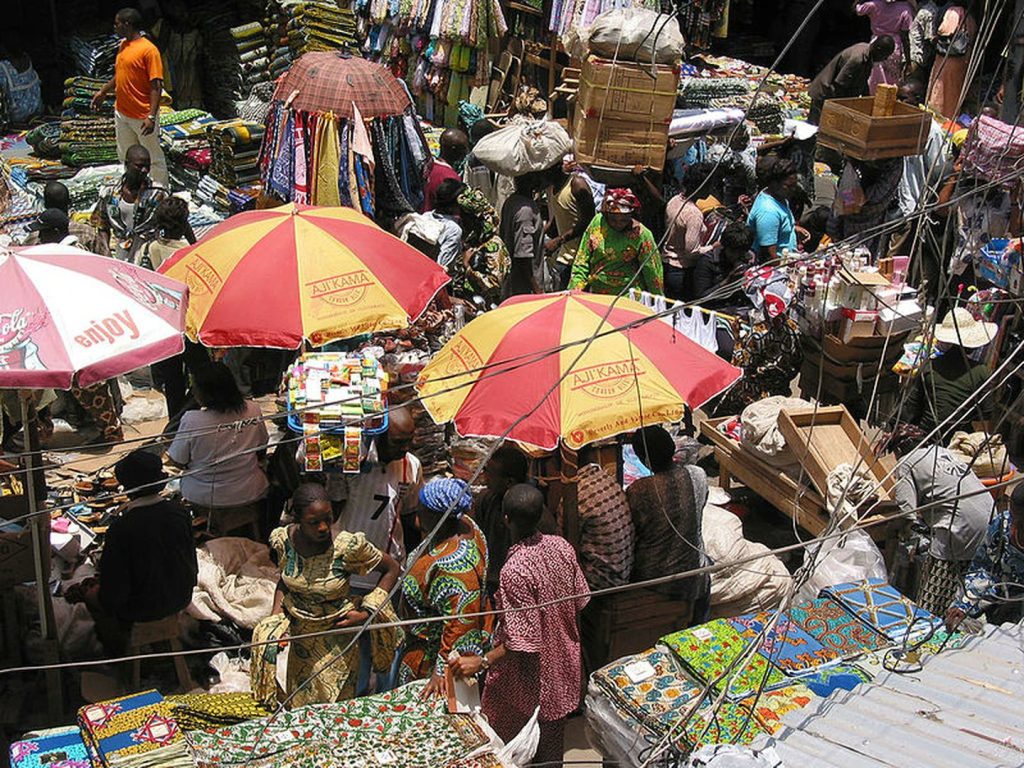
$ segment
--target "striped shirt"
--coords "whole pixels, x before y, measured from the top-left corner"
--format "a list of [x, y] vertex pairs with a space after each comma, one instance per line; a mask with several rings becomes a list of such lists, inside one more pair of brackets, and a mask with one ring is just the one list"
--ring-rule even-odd
[[615, 479], [596, 464], [588, 464], [578, 471], [578, 507], [580, 534], [578, 558], [587, 582], [591, 589], [599, 589], [629, 583], [634, 557], [634, 530], [626, 495]]

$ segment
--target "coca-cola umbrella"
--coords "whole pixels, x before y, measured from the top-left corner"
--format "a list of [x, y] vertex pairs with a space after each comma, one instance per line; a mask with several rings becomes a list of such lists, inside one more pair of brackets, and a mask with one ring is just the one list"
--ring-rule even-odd
[[364, 119], [403, 114], [412, 104], [409, 94], [392, 73], [385, 66], [343, 53], [333, 52], [308, 52], [298, 59], [278, 81], [273, 99], [283, 101], [290, 109], [311, 112], [332, 112], [339, 117], [349, 119], [353, 117], [353, 103], [355, 103]]
[[[74, 382], [87, 386], [181, 353], [188, 288], [184, 284], [146, 269], [67, 246], [41, 245], [0, 251], [0, 384], [0, 388], [25, 390], [44, 388], [69, 389]], [[33, 453], [35, 420], [26, 395], [20, 397], [27, 450], [24, 455], [26, 492], [44, 639], [52, 634], [52, 613], [47, 586], [49, 543], [49, 517], [36, 514], [37, 490]]]

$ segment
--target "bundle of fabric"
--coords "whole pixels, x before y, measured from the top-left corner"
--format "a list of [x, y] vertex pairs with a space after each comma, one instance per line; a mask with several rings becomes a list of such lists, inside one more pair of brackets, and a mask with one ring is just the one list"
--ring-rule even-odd
[[706, 108], [714, 106], [742, 106], [742, 100], [750, 94], [752, 88], [747, 80], [739, 78], [724, 78], [684, 77], [679, 81], [677, 103], [684, 108]]
[[85, 706], [78, 711], [78, 722], [82, 736], [91, 756], [94, 768], [188, 768], [192, 765], [184, 739], [177, 723], [171, 714], [171, 707], [155, 689], [144, 692]]
[[878, 632], [884, 635], [892, 642], [901, 643], [908, 638], [913, 640], [930, 635], [942, 626], [941, 620], [916, 605], [882, 579], [870, 579], [860, 582], [834, 585], [823, 590], [821, 596], [833, 598], [855, 616]]
[[70, 118], [65, 118], [61, 122], [59, 145], [62, 153], [62, 161], [67, 165], [76, 167], [114, 163], [118, 161], [114, 121], [112, 116], [81, 116]]
[[335, 3], [319, 2], [299, 2], [287, 6], [284, 11], [287, 17], [287, 40], [293, 59], [311, 51], [324, 51], [346, 48], [357, 49], [360, 44], [357, 19], [350, 8], [339, 8]]
[[495, 740], [474, 716], [448, 714], [444, 698], [420, 699], [425, 681], [418, 681], [383, 694], [285, 711], [272, 718], [255, 719], [232, 726], [188, 732], [186, 736], [194, 764], [199, 768], [215, 768], [246, 765], [255, 768], [308, 765], [329, 768], [341, 766], [392, 764], [412, 768], [448, 768], [472, 757], [492, 750]]
[[783, 106], [781, 101], [772, 96], [761, 93], [747, 111], [746, 119], [754, 124], [762, 134], [779, 135], [783, 133], [784, 121]]
[[70, 179], [65, 182], [69, 192], [71, 210], [81, 211], [89, 209], [98, 201], [100, 189], [104, 187], [111, 187], [117, 183], [123, 171], [123, 167], [117, 163], [111, 163], [106, 165], [102, 165], [81, 169]]
[[245, 98], [250, 92], [253, 86], [270, 81], [268, 52], [266, 38], [266, 32], [262, 24], [257, 21], [239, 26], [231, 27], [230, 33], [235, 45], [237, 57], [238, 86], [235, 93], [236, 101]]
[[278, 568], [271, 560], [267, 545], [236, 537], [222, 537], [208, 542], [197, 549], [199, 572], [191, 603], [187, 609], [189, 615], [199, 620], [218, 622], [227, 620], [242, 628], [251, 629], [272, 612], [274, 595], [279, 576]]
[[246, 99], [237, 102], [236, 109], [239, 119], [260, 124], [266, 123], [267, 113], [272, 99], [274, 86], [274, 82], [266, 82], [254, 85]]
[[[84, 114], [94, 113], [92, 106], [92, 99], [106, 82], [104, 79], [85, 76], [70, 77], [64, 81], [64, 99], [62, 103], [62, 109], [65, 115]], [[112, 92], [102, 102], [99, 109], [99, 114], [113, 115], [115, 98]]]
[[119, 47], [119, 39], [117, 35], [107, 33], [92, 35], [86, 35], [75, 33], [67, 41], [68, 52], [77, 72], [95, 78], [108, 79], [114, 74], [114, 63]]
[[788, 615], [791, 621], [810, 635], [829, 651], [844, 659], [849, 659], [871, 651], [877, 651], [890, 644], [887, 638], [850, 612], [834, 599], [825, 597], [797, 604], [788, 610]]
[[230, 211], [232, 215], [243, 211], [254, 210], [257, 202], [262, 192], [262, 184], [258, 183], [236, 188], [229, 191], [228, 195], [230, 206]]
[[[671, 649], [687, 669], [700, 681], [711, 686], [718, 692], [725, 691], [726, 699], [737, 702], [760, 690], [770, 690], [786, 687], [789, 683], [779, 668], [772, 664], [759, 649], [747, 655], [750, 645], [726, 619], [716, 619], [699, 626], [662, 637], [659, 641]], [[739, 661], [745, 655], [745, 661]]]
[[231, 120], [211, 123], [206, 128], [211, 150], [210, 175], [226, 187], [231, 188], [247, 185], [259, 180], [259, 154], [265, 130], [263, 125], [239, 120]]
[[171, 713], [183, 732], [234, 725], [249, 720], [265, 717], [272, 714], [272, 710], [256, 702], [250, 693], [232, 693], [209, 693], [174, 695], [168, 696], [165, 700], [170, 707]]
[[212, 113], [225, 118], [235, 115], [235, 103], [246, 95], [248, 90], [243, 87], [241, 65], [237, 43], [231, 32], [231, 26], [236, 22], [232, 10], [224, 4], [209, 4], [200, 11], [193, 11], [200, 15], [199, 25], [202, 41], [200, 68], [204, 104]]
[[207, 205], [200, 205], [197, 207], [190, 209], [189, 218], [189, 223], [198, 240], [200, 239], [215, 226], [226, 218], [226, 215], [215, 211]]
[[32, 147], [35, 154], [41, 158], [52, 159], [59, 159], [61, 153], [59, 144], [60, 132], [60, 122], [54, 121], [39, 124], [26, 134], [26, 140]]
[[11, 768], [45, 768], [49, 766], [66, 766], [66, 768], [86, 768], [91, 765], [88, 751], [77, 726], [70, 726], [41, 731], [31, 734], [27, 734], [23, 740], [11, 743], [9, 751]]
[[791, 621], [786, 614], [780, 615], [776, 612], [759, 612], [740, 615], [727, 620], [743, 640], [749, 642], [758, 641], [760, 651], [776, 666], [791, 676], [804, 674], [820, 667], [837, 661], [840, 657], [836, 650], [827, 648], [803, 629]]
[[161, 143], [167, 159], [168, 170], [173, 189], [195, 190], [203, 173], [207, 172], [211, 162], [211, 154], [209, 140], [206, 131], [207, 126], [218, 121], [207, 112], [195, 109], [164, 113], [161, 117]]
[[230, 210], [231, 205], [229, 195], [230, 190], [219, 182], [210, 174], [202, 176], [196, 188], [196, 199], [202, 204], [208, 205], [215, 211], [227, 214]]

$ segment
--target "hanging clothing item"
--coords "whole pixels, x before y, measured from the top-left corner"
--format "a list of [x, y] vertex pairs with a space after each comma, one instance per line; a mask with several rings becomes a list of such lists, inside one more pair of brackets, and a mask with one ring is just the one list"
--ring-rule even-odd
[[339, 198], [342, 206], [354, 207], [353, 198], [350, 186], [352, 158], [351, 147], [351, 122], [346, 120], [339, 120], [339, 131], [341, 151], [338, 182]]
[[[663, 296], [650, 294], [649, 292], [630, 289], [629, 298], [650, 308], [656, 313], [664, 315], [661, 320], [692, 341], [715, 354], [718, 350], [717, 330], [719, 318], [717, 314], [699, 307], [683, 308], [683, 304], [673, 301], [670, 305]], [[666, 314], [669, 309], [679, 310], [670, 315]]]
[[320, 116], [317, 128], [316, 144], [318, 156], [316, 171], [316, 191], [313, 201], [315, 205], [334, 206], [340, 206], [340, 201], [337, 181], [339, 177], [340, 149], [337, 121], [333, 113], [329, 113]]
[[307, 145], [305, 134], [306, 113], [300, 112], [295, 112], [293, 125], [294, 137], [293, 147], [294, 153], [293, 171], [294, 175], [294, 187], [292, 197], [294, 202], [302, 204], [309, 204], [309, 188], [307, 178], [307, 160], [306, 149]]

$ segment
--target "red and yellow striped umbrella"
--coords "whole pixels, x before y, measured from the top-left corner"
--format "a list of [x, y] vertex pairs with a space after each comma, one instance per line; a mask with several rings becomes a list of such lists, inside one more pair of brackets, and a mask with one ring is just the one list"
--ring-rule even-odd
[[[646, 306], [622, 298], [608, 311], [616, 297], [575, 292], [515, 297], [469, 323], [439, 351], [422, 372], [417, 385], [425, 407], [437, 423], [452, 421], [463, 436], [499, 436], [511, 427], [508, 437], [524, 444], [548, 450], [554, 449], [560, 439], [573, 449], [647, 424], [679, 420], [685, 403], [695, 409], [733, 384], [742, 372], [658, 320]], [[577, 361], [587, 339], [597, 332], [597, 336]]]
[[353, 209], [290, 204], [279, 208], [239, 213], [216, 226], [200, 241], [175, 253], [158, 271], [188, 284], [191, 293], [186, 319], [186, 333], [193, 339], [214, 347], [237, 346], [297, 348], [305, 338], [315, 345], [370, 332], [407, 327], [422, 312], [449, 277], [439, 265]]

